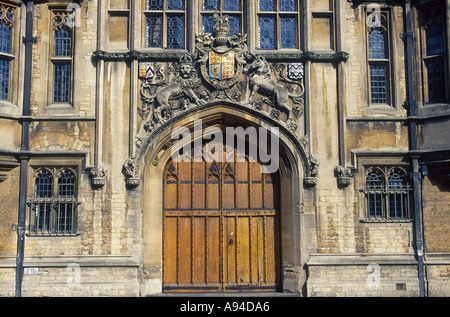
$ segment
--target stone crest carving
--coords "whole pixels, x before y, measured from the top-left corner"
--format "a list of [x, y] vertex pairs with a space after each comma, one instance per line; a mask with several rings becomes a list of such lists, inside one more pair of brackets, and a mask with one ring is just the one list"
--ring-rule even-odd
[[236, 84], [242, 74], [243, 68], [246, 63], [247, 45], [246, 46], [247, 35], [236, 34], [232, 36], [228, 36], [230, 29], [228, 22], [228, 16], [219, 15], [216, 13], [213, 17], [215, 23], [213, 27], [214, 36], [209, 33], [196, 34], [196, 46], [197, 56], [202, 76], [208, 83], [216, 89], [222, 90], [227, 89]]
[[140, 131], [135, 139], [136, 151], [125, 163], [123, 170], [129, 187], [139, 186], [139, 171], [140, 161], [153, 136], [176, 120], [200, 109], [223, 102], [238, 109], [256, 116], [272, 125], [277, 126], [297, 144], [305, 167], [305, 185], [307, 180], [308, 185], [315, 183], [317, 162], [307, 152], [307, 143], [298, 128], [303, 112], [303, 65], [299, 63], [270, 63], [262, 56], [249, 53], [247, 47], [247, 34], [229, 35], [228, 17], [215, 13], [214, 18], [213, 34], [209, 33], [196, 34], [196, 49], [194, 53], [180, 55], [177, 62], [170, 63], [166, 62], [146, 61], [151, 66], [152, 76], [141, 77], [140, 97], [141, 101], [138, 111], [142, 119]]

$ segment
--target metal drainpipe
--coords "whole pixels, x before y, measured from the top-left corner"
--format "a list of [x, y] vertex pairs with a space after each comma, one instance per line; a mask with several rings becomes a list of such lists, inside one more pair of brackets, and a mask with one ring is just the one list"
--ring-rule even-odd
[[17, 230], [18, 237], [17, 242], [16, 273], [16, 280], [15, 297], [21, 297], [23, 274], [24, 248], [25, 238], [26, 203], [27, 191], [27, 187], [29, 155], [29, 143], [30, 107], [31, 80], [32, 62], [32, 44], [36, 42], [36, 40], [33, 36], [33, 13], [34, 5], [33, 1], [28, 1], [26, 4], [26, 33], [22, 40], [25, 46], [25, 60], [24, 77], [23, 108], [21, 121], [22, 121], [21, 153], [19, 157], [20, 163], [20, 178], [19, 201], [18, 223]]
[[423, 260], [424, 254], [423, 229], [422, 224], [421, 182], [421, 175], [419, 169], [419, 155], [414, 153], [418, 151], [417, 136], [417, 123], [415, 119], [416, 115], [416, 103], [414, 95], [415, 87], [414, 88], [413, 67], [413, 48], [414, 34], [412, 30], [411, 1], [405, 1], [405, 20], [406, 32], [402, 35], [406, 43], [406, 67], [407, 102], [409, 114], [408, 113], [410, 127], [409, 132], [410, 136], [410, 149], [412, 164], [413, 189], [414, 193], [414, 225], [416, 249], [416, 254], [418, 262], [418, 268], [419, 290], [421, 298], [425, 296], [424, 262]]

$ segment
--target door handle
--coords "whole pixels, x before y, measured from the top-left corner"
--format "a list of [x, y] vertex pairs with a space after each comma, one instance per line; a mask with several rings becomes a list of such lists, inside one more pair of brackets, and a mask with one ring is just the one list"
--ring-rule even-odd
[[228, 241], [228, 245], [232, 245], [234, 242], [232, 238], [231, 237]]

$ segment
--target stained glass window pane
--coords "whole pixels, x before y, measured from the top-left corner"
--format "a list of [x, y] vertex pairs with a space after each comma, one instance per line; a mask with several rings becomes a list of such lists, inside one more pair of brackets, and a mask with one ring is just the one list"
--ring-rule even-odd
[[369, 59], [385, 59], [386, 57], [386, 39], [384, 30], [382, 28], [378, 27], [371, 30], [368, 35], [369, 51]]
[[279, 0], [279, 10], [282, 11], [296, 11], [296, 0]]
[[0, 100], [8, 100], [9, 96], [9, 80], [10, 64], [10, 60], [0, 59]]
[[295, 48], [296, 46], [296, 18], [290, 17], [286, 18], [281, 18], [280, 22], [281, 32], [281, 47], [284, 48]]
[[184, 0], [169, 0], [168, 3], [168, 9], [171, 10], [184, 10]]
[[162, 45], [162, 17], [160, 16], [147, 16], [146, 21], [146, 46], [149, 47], [161, 47]]
[[146, 0], [146, 9], [149, 10], [162, 10], [163, 8], [163, 1], [161, 0]]
[[240, 0], [224, 0], [223, 3], [223, 10], [226, 11], [240, 11]]
[[68, 103], [70, 94], [70, 69], [71, 67], [69, 63], [62, 64], [54, 64], [54, 86], [53, 93], [54, 99], [53, 97], [55, 103]]
[[272, 0], [259, 0], [258, 3], [259, 12], [260, 11], [275, 11], [275, 2]]
[[432, 24], [426, 31], [426, 52], [428, 56], [433, 55], [443, 54], [444, 52], [444, 34], [442, 25], [438, 24]]
[[72, 32], [71, 31], [68, 27], [64, 27], [57, 29], [55, 32], [55, 51], [54, 55], [57, 56], [71, 56], [71, 49], [72, 51], [71, 44], [71, 40], [72, 42], [71, 36]]
[[167, 49], [180, 49], [184, 48], [184, 16], [167, 16]]
[[258, 22], [259, 20], [259, 35], [260, 49], [275, 49], [276, 47], [275, 43], [276, 39], [275, 32], [275, 17], [259, 17]]
[[239, 16], [230, 16], [229, 19], [230, 32], [229, 33], [230, 37], [232, 35], [241, 33], [240, 27], [241, 23], [240, 18]]
[[218, 0], [204, 0], [203, 3], [203, 10], [218, 10]]
[[202, 16], [202, 32], [205, 33], [209, 33], [213, 34], [213, 29], [214, 21], [212, 16]]
[[436, 59], [434, 60], [428, 61], [425, 63], [426, 65], [428, 77], [428, 101], [432, 103], [441, 102], [445, 102], [446, 98], [445, 91], [445, 64], [443, 59]]
[[1, 22], [0, 23], [0, 51], [6, 53], [11, 53], [12, 43], [12, 30], [11, 26], [4, 21], [3, 21]]
[[376, 104], [381, 103], [385, 104], [388, 102], [387, 97], [387, 85], [386, 70], [386, 66], [381, 64], [376, 64], [374, 65], [370, 65], [370, 73], [371, 103]]

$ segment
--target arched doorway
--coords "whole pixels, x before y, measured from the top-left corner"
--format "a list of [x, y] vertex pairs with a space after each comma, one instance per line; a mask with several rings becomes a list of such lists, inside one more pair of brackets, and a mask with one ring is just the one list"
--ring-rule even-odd
[[235, 147], [231, 148], [224, 145], [220, 152], [210, 151], [215, 156], [208, 158], [204, 153], [208, 143], [203, 143], [202, 148], [193, 150], [188, 156], [170, 158], [165, 166], [163, 178], [163, 292], [228, 292], [251, 291], [276, 291], [280, 286], [280, 181], [278, 173], [264, 173], [263, 164], [248, 155], [242, 155]]

